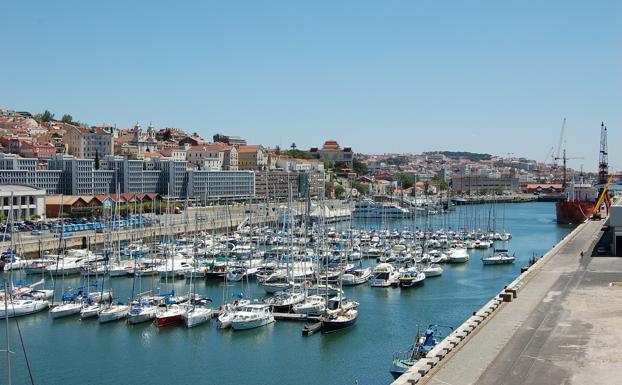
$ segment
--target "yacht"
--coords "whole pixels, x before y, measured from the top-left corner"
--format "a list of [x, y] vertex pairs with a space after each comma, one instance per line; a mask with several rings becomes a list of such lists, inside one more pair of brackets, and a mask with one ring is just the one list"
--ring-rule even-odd
[[428, 265], [422, 269], [422, 271], [426, 276], [426, 278], [441, 276], [443, 272], [443, 271], [442, 267], [436, 264], [430, 264]]
[[219, 316], [217, 321], [219, 328], [225, 329], [231, 327], [232, 321], [235, 314], [241, 307], [251, 304], [249, 300], [245, 300], [238, 298], [231, 302], [226, 304], [221, 307], [221, 312]]
[[274, 318], [270, 310], [269, 305], [265, 304], [250, 304], [240, 308], [240, 310], [236, 311], [232, 319], [231, 327], [235, 330], [245, 330], [260, 327], [274, 322]]
[[468, 261], [469, 260], [469, 256], [466, 247], [459, 247], [451, 249], [451, 250], [447, 258], [447, 262], [450, 263], [464, 263]]
[[350, 309], [341, 309], [338, 312], [326, 315], [321, 318], [322, 333], [330, 333], [342, 330], [346, 328], [350, 327], [354, 325], [358, 317], [358, 311], [352, 308]]
[[293, 311], [298, 314], [305, 314], [310, 315], [321, 314], [325, 311], [326, 307], [326, 299], [324, 296], [316, 295], [311, 295], [313, 296], [308, 296], [301, 302], [297, 304], [293, 305]]
[[293, 287], [293, 283], [285, 273], [278, 272], [271, 275], [262, 282], [258, 284], [264, 289], [267, 294], [273, 294], [279, 291], [283, 291], [289, 289]]
[[50, 316], [54, 319], [65, 317], [73, 315], [79, 314], [82, 309], [82, 304], [78, 301], [76, 302], [73, 301], [69, 302], [65, 302], [57, 306], [52, 307], [49, 312]]
[[399, 274], [391, 264], [385, 263], [379, 263], [375, 268], [373, 272], [373, 276], [370, 282], [372, 287], [386, 287], [397, 286], [399, 283]]
[[404, 218], [409, 216], [410, 212], [406, 209], [395, 204], [374, 202], [372, 199], [365, 199], [355, 203], [354, 216], [360, 218]]
[[342, 286], [350, 286], [359, 285], [367, 282], [372, 276], [372, 271], [370, 267], [360, 267], [351, 271], [342, 275]]
[[182, 317], [187, 328], [189, 328], [208, 322], [211, 318], [212, 314], [212, 310], [209, 306], [212, 300], [200, 298], [202, 299], [195, 299], [192, 304], [187, 311], [182, 314]]
[[114, 304], [102, 309], [99, 313], [99, 323], [105, 323], [114, 321], [122, 319], [126, 317], [128, 312], [130, 308], [128, 305], [118, 304], [114, 305]]
[[156, 318], [156, 323], [158, 327], [166, 326], [166, 325], [178, 323], [182, 322], [183, 318], [183, 314], [187, 311], [186, 310], [185, 306], [176, 304], [172, 304], [166, 309], [162, 311], [157, 313]]
[[295, 291], [281, 291], [283, 292], [278, 292], [271, 298], [265, 301], [266, 303], [270, 305], [272, 311], [276, 313], [288, 313], [292, 310], [292, 306], [293, 306], [305, 300], [305, 295], [303, 292]]
[[129, 324], [137, 324], [154, 320], [157, 314], [159, 309], [150, 302], [140, 300], [142, 301], [135, 301], [131, 306], [128, 312], [127, 316]]
[[0, 303], [0, 318], [9, 318], [22, 316], [36, 313], [44, 310], [48, 308], [49, 304], [47, 300], [42, 300], [31, 298], [24, 298], [22, 299], [14, 299], [6, 301], [6, 300]]

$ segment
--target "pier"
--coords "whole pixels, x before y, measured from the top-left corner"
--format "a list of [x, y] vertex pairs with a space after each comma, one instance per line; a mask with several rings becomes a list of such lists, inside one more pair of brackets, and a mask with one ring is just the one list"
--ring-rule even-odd
[[395, 385], [418, 384], [491, 384], [618, 384], [622, 374], [622, 364], [619, 354], [619, 347], [622, 341], [622, 318], [620, 314], [622, 305], [622, 257], [593, 256], [593, 248], [601, 237], [605, 220], [584, 222], [561, 241], [539, 261], [505, 288], [444, 340], [392, 384]]

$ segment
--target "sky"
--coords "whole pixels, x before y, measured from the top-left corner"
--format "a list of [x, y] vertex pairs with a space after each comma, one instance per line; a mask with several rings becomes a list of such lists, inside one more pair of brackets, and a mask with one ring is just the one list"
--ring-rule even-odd
[[216, 133], [242, 136], [252, 143], [306, 149], [332, 139], [363, 153], [415, 153], [434, 150], [458, 150], [527, 157], [543, 162], [551, 150], [556, 154], [563, 117], [567, 119], [563, 144], [571, 160], [568, 165], [593, 170], [597, 168], [601, 120], [608, 126], [611, 168], [622, 171], [622, 7], [621, 1], [527, 1], [523, 0], [485, 1], [333, 1], [101, 1], [20, 1], [5, 1], [0, 29], [0, 107], [36, 112], [48, 109], [59, 117], [67, 112], [81, 122], [129, 127], [139, 120], [145, 127], [151, 120], [156, 127], [177, 127], [209, 138]]

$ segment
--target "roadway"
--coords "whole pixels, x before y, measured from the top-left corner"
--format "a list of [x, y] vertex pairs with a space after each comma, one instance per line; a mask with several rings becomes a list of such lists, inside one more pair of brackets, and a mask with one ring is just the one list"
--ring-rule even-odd
[[[600, 238], [603, 221], [592, 221], [582, 225], [556, 253], [532, 267], [537, 269], [512, 302], [504, 304], [487, 322], [475, 330], [471, 337], [450, 354], [417, 383], [438, 385], [479, 384], [483, 385], [502, 384], [517, 385], [536, 384], [622, 384], [622, 359], [618, 353], [622, 343], [622, 284], [610, 286], [611, 282], [622, 282], [622, 259], [614, 257], [589, 257], [596, 241]], [[581, 250], [587, 251], [584, 257], [579, 256]]]

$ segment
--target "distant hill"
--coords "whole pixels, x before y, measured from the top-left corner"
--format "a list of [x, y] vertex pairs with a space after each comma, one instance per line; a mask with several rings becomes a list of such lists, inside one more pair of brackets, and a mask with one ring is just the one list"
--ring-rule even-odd
[[436, 151], [432, 152], [427, 152], [424, 154], [432, 154], [439, 153], [444, 155], [452, 159], [466, 158], [472, 161], [476, 161], [487, 160], [491, 159], [492, 155], [488, 154], [476, 153], [460, 151]]

